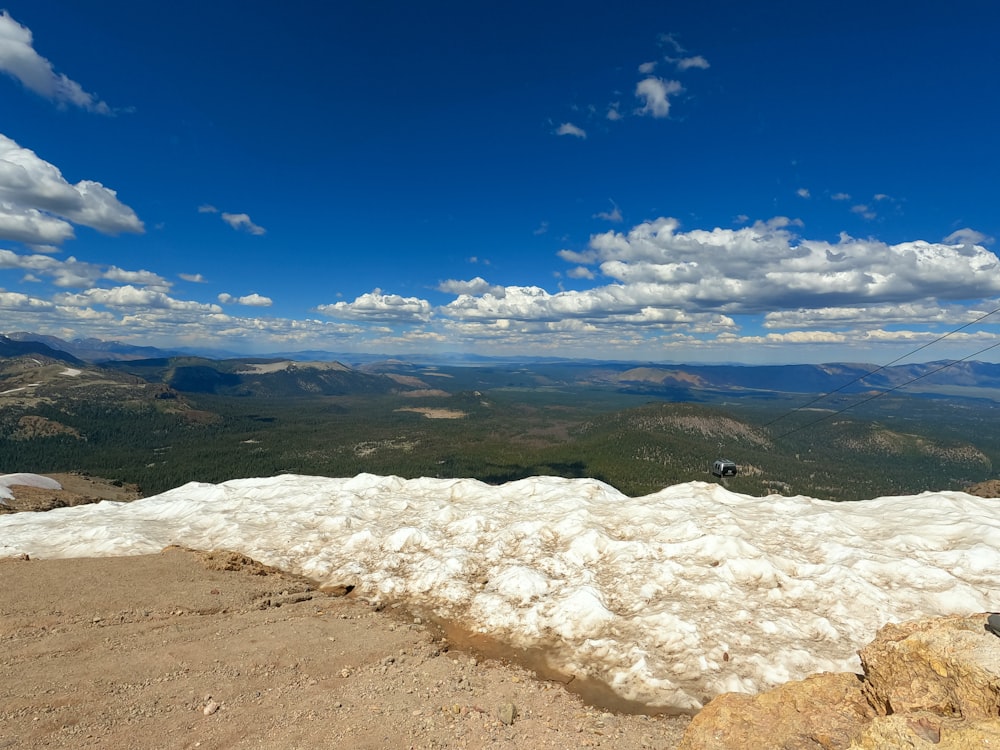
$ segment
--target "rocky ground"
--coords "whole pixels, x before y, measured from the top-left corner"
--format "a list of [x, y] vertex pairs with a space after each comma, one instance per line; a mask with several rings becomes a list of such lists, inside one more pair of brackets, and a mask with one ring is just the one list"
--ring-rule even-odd
[[0, 503], [0, 514], [27, 511], [45, 511], [57, 508], [99, 502], [103, 500], [122, 501], [132, 501], [142, 496], [136, 485], [101, 478], [81, 473], [69, 472], [45, 475], [59, 482], [62, 489], [56, 490], [40, 488], [23, 485], [14, 485], [10, 487], [13, 498]]
[[320, 591], [309, 582], [260, 565], [237, 553], [202, 553], [170, 548], [160, 554], [123, 559], [0, 560], [0, 748], [316, 748], [320, 747], [367, 748], [676, 748], [690, 718], [624, 715], [589, 706], [559, 682], [544, 680], [510, 660], [458, 650], [434, 626], [392, 608], [380, 612], [355, 595]]

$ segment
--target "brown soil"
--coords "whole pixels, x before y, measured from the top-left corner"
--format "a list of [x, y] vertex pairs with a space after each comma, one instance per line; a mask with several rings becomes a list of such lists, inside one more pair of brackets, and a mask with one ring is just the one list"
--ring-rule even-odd
[[24, 485], [13, 485], [9, 488], [14, 497], [12, 500], [6, 500], [4, 505], [0, 505], [0, 513], [28, 511], [44, 511], [56, 508], [99, 502], [103, 500], [122, 501], [131, 501], [143, 496], [136, 485], [109, 480], [84, 474], [71, 472], [45, 475], [60, 483], [62, 490], [43, 489]]
[[1000, 480], [992, 479], [967, 487], [964, 491], [970, 494], [986, 498], [996, 498], [1000, 497]]
[[392, 608], [380, 611], [354, 595], [340, 596], [231, 552], [202, 553], [170, 548], [160, 554], [119, 559], [0, 560], [0, 748], [302, 748], [602, 748], [675, 748], [689, 719], [614, 714], [586, 705], [557, 681], [547, 681], [508, 661], [457, 650], [432, 627]]

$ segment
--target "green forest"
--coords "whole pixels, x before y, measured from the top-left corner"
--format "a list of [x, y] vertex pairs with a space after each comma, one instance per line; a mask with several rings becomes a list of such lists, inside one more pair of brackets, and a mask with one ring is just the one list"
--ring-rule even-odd
[[[250, 397], [191, 392], [172, 399], [62, 398], [0, 407], [0, 472], [82, 471], [139, 485], [146, 496], [193, 481], [219, 482], [235, 478], [291, 473], [349, 477], [363, 472], [404, 476], [470, 477], [495, 484], [534, 475], [597, 478], [634, 497], [684, 481], [720, 481], [708, 472], [714, 459], [725, 456], [740, 465], [738, 476], [724, 480], [729, 489], [750, 494], [800, 494], [834, 500], [856, 500], [889, 494], [911, 494], [927, 490], [961, 489], [994, 476], [993, 466], [1000, 454], [1000, 430], [993, 402], [963, 405], [947, 400], [893, 395], [836, 416], [837, 403], [824, 410], [795, 410], [804, 399], [729, 398], [723, 403], [697, 403], [597, 387], [530, 387], [515, 378], [486, 390], [464, 390], [416, 398], [403, 392], [375, 392], [334, 395]], [[50, 434], [24, 436], [25, 416], [62, 428]]]

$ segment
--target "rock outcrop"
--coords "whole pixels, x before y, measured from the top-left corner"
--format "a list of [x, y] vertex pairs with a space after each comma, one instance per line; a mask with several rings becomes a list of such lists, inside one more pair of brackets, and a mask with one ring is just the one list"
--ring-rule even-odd
[[933, 748], [937, 750], [1000, 747], [1000, 638], [986, 630], [987, 614], [925, 619], [882, 627], [874, 641], [859, 652], [865, 675], [827, 673], [792, 682], [757, 696], [731, 693], [716, 697], [693, 719], [678, 750], [728, 750], [734, 748], [774, 748], [784, 750], [890, 750], [896, 748]]

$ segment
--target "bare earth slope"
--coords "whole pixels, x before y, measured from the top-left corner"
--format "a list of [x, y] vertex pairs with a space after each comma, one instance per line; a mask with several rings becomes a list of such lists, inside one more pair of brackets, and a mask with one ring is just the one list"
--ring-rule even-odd
[[125, 558], [0, 561], [0, 748], [320, 748], [541, 748], [545, 747], [674, 748], [689, 719], [617, 715], [587, 706], [558, 683], [540, 680], [518, 666], [453, 650], [437, 631], [400, 613], [378, 612], [361, 600], [315, 589], [310, 582], [260, 565], [237, 553], [198, 553], [170, 547], [158, 555]]
[[0, 513], [31, 511], [45, 511], [60, 507], [65, 507], [98, 502], [105, 500], [124, 502], [132, 501], [141, 497], [139, 488], [131, 484], [109, 480], [80, 473], [70, 472], [66, 473], [53, 473], [46, 476], [57, 481], [62, 489], [56, 490], [17, 484], [8, 487], [14, 497], [0, 504]]

